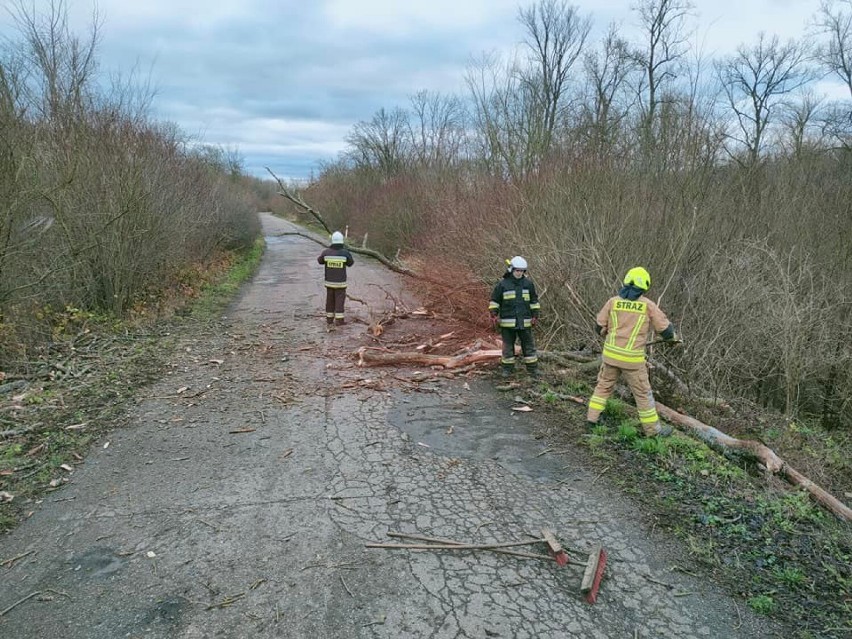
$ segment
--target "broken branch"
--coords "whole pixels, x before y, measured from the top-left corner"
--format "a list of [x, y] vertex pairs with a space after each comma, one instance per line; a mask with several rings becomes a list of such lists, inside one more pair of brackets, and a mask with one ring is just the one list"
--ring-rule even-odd
[[31, 598], [41, 594], [41, 591], [35, 591], [17, 601], [0, 612], [0, 618], [6, 614], [19, 605], [23, 603]]

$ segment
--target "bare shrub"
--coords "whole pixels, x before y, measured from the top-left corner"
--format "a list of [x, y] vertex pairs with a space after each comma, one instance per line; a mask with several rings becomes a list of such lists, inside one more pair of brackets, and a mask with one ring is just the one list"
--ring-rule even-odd
[[[0, 332], [3, 338], [0, 354], [26, 351], [27, 342], [44, 340], [38, 317], [48, 318], [45, 307], [121, 314], [139, 298], [165, 285], [189, 265], [208, 259], [217, 250], [249, 245], [260, 230], [252, 200], [235, 156], [223, 151], [193, 148], [190, 141], [173, 126], [152, 123], [147, 116], [150, 93], [128, 81], [105, 89], [96, 80], [96, 53], [99, 25], [95, 25], [86, 40], [69, 31], [63, 3], [55, 2], [43, 16], [21, 4], [14, 9], [21, 40], [4, 49], [0, 58]], [[33, 332], [20, 330], [23, 325], [33, 326]]]

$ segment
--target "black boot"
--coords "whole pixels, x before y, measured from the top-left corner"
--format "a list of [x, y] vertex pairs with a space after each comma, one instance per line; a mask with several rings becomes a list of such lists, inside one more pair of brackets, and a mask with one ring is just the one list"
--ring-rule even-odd
[[503, 365], [501, 367], [501, 377], [503, 378], [507, 378], [511, 377], [515, 369], [511, 366]]
[[531, 378], [539, 378], [540, 374], [538, 368], [539, 367], [535, 364], [531, 365], [527, 365], [527, 369], [528, 373]]

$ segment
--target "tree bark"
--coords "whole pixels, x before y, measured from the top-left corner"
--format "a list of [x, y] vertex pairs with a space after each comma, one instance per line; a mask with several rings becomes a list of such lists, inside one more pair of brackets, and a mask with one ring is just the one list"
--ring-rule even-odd
[[416, 352], [390, 352], [372, 348], [362, 347], [356, 352], [359, 366], [381, 366], [386, 365], [409, 364], [432, 366], [441, 366], [447, 369], [453, 369], [480, 362], [499, 360], [501, 354], [501, 350], [483, 350], [452, 356], [446, 356], [427, 354]]
[[816, 501], [841, 518], [847, 521], [852, 521], [852, 510], [826, 491], [790, 466], [767, 446], [752, 440], [739, 440], [728, 435], [689, 416], [685, 415], [657, 402], [656, 407], [659, 414], [667, 420], [684, 428], [716, 450], [726, 454], [742, 454], [760, 461], [770, 472], [783, 475], [793, 484], [807, 490]]
[[778, 473], [785, 463], [770, 449], [759, 442], [751, 440], [740, 440], [730, 436], [685, 414], [676, 411], [656, 401], [656, 407], [658, 414], [670, 422], [683, 427], [714, 449], [725, 454], [744, 454], [761, 462], [771, 473]]

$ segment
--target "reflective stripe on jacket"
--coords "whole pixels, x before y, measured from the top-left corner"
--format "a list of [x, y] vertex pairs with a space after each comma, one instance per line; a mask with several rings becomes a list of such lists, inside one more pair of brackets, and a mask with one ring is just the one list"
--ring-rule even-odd
[[596, 317], [596, 323], [602, 328], [601, 333], [605, 338], [603, 349], [603, 360], [608, 364], [626, 369], [640, 368], [645, 363], [645, 346], [652, 329], [657, 333], [661, 333], [669, 327], [670, 323], [666, 316], [654, 302], [644, 296], [632, 301], [615, 295], [608, 300]]
[[354, 260], [350, 251], [341, 246], [333, 245], [323, 251], [317, 259], [318, 263], [325, 266], [325, 278], [324, 285], [328, 288], [346, 288], [347, 280], [346, 267], [354, 265]]
[[532, 317], [538, 317], [540, 310], [540, 305], [535, 286], [532, 281], [524, 277], [517, 279], [513, 277], [511, 273], [507, 273], [494, 287], [489, 305], [489, 312], [499, 315], [499, 325], [503, 328], [528, 329], [532, 326]]

